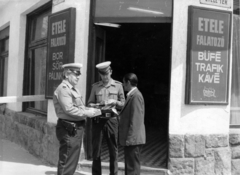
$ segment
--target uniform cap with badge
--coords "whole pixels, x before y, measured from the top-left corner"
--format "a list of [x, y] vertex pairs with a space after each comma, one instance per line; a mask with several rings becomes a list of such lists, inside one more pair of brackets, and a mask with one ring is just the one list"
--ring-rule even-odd
[[84, 66], [80, 63], [68, 63], [63, 65], [62, 64], [62, 68], [65, 70], [69, 70], [78, 76], [81, 75], [80, 69]]
[[110, 64], [112, 63], [109, 61], [105, 61], [107, 62], [103, 62], [96, 65], [96, 69], [97, 68], [99, 73], [103, 75], [104, 75], [108, 74], [111, 70]]

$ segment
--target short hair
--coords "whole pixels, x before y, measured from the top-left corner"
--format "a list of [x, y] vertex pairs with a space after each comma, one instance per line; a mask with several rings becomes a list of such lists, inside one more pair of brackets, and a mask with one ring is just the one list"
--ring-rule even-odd
[[66, 79], [66, 76], [70, 74], [72, 72], [68, 69], [64, 69], [63, 73], [62, 74], [62, 79]]
[[132, 86], [137, 86], [138, 82], [138, 78], [137, 78], [136, 74], [132, 73], [129, 73], [125, 75], [123, 79], [124, 79], [125, 82], [129, 81]]

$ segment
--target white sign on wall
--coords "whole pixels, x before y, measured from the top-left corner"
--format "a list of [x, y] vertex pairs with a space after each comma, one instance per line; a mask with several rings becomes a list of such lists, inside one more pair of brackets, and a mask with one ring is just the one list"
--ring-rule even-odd
[[232, 6], [232, 0], [200, 0], [200, 3], [205, 4], [217, 6], [229, 8], [233, 7]]

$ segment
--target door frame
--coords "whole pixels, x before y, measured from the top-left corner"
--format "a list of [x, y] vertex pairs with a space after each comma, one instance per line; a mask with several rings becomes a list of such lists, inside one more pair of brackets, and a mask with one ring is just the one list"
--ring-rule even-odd
[[[90, 0], [90, 4], [89, 23], [89, 38], [88, 47], [87, 60], [88, 58], [87, 65], [87, 73], [86, 94], [86, 105], [91, 92], [91, 90], [92, 84], [95, 83], [95, 77], [94, 79], [95, 71], [95, 64], [96, 66], [95, 57], [95, 44], [94, 46], [96, 35], [96, 25], [94, 24], [95, 14], [96, 0]], [[88, 160], [92, 160], [92, 132], [92, 126], [91, 119], [87, 119], [87, 122], [84, 137], [84, 148], [85, 158]], [[172, 55], [172, 51], [173, 31], [173, 18], [174, 0], [172, 0], [172, 18], [170, 19], [166, 18], [162, 19], [162, 22], [172, 23], [171, 24], [170, 47], [170, 67], [169, 71], [170, 71], [169, 83], [169, 87], [172, 87], [171, 86], [171, 75]], [[169, 101], [168, 99], [169, 107], [169, 112], [167, 113], [170, 113], [170, 91], [171, 89], [169, 88]], [[168, 127], [168, 139], [169, 137], [169, 125]], [[169, 149], [169, 142], [168, 141], [167, 145]], [[168, 120], [168, 126], [169, 124], [169, 118]]]

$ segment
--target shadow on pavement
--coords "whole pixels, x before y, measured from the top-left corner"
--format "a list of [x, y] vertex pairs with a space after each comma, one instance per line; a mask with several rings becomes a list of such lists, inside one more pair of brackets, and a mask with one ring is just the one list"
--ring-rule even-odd
[[[57, 175], [57, 172], [55, 171], [47, 171], [46, 170], [45, 175]], [[77, 172], [75, 172], [74, 175], [83, 175], [81, 173]]]
[[57, 172], [55, 171], [47, 171], [46, 170], [45, 175], [57, 175]]
[[37, 165], [46, 165], [40, 161], [40, 160], [33, 156], [26, 150], [20, 146], [15, 143], [5, 139], [1, 138], [0, 139], [0, 161], [6, 162], [10, 162], [26, 164]]

